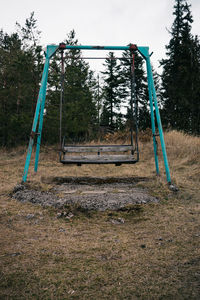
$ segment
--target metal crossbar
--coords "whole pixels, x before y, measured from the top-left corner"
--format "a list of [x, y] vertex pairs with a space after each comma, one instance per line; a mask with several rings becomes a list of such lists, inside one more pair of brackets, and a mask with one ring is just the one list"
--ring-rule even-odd
[[80, 60], [78, 59], [82, 60], [86, 59], [87, 60], [92, 60], [92, 59], [96, 60], [100, 59], [101, 60], [131, 60], [132, 58], [114, 57], [78, 57], [76, 58], [72, 56], [65, 56], [65, 59], [75, 59]]

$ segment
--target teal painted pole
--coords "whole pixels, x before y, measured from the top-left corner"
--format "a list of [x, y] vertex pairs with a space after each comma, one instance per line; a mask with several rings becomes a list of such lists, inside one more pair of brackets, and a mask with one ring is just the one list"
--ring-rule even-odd
[[147, 64], [147, 71], [148, 89], [150, 105], [151, 117], [151, 122], [153, 138], [153, 142], [154, 154], [155, 160], [156, 172], [158, 176], [159, 174], [159, 164], [158, 160], [157, 145], [155, 135], [156, 132], [155, 127], [155, 121], [153, 107], [152, 91], [151, 86], [151, 82], [150, 78], [151, 78], [149, 67], [149, 64]]
[[31, 156], [32, 152], [32, 148], [34, 143], [34, 141], [33, 137], [30, 137], [28, 148], [26, 159], [24, 170], [22, 181], [23, 183], [26, 182], [27, 177], [28, 173], [28, 171], [30, 163]]
[[153, 75], [151, 67], [150, 59], [149, 54], [146, 58], [147, 68], [149, 71], [149, 78], [151, 86], [151, 88], [153, 96], [154, 104], [155, 108], [156, 116], [158, 127], [160, 137], [161, 145], [163, 156], [166, 173], [166, 175], [168, 183], [171, 183], [171, 179], [169, 167], [167, 155], [164, 138], [162, 126], [159, 110], [158, 106], [156, 93], [153, 79]]
[[[68, 45], [64, 43], [62, 43], [59, 45], [48, 45], [47, 48], [50, 54], [49, 57], [53, 55], [59, 49], [69, 49], [86, 50], [109, 50], [113, 51], [118, 50], [124, 51], [125, 50], [130, 50], [130, 46], [102, 46], [84, 45]], [[142, 56], [146, 56], [148, 52], [149, 47], [145, 46], [138, 46], [137, 48], [142, 55]], [[62, 48], [60, 48], [60, 45], [62, 44]]]
[[47, 58], [45, 64], [46, 64], [45, 73], [45, 78], [44, 83], [42, 89], [42, 97], [41, 102], [42, 100], [40, 112], [40, 117], [38, 130], [37, 143], [36, 147], [35, 164], [34, 171], [37, 172], [39, 159], [40, 147], [41, 143], [41, 139], [43, 124], [44, 109], [45, 105], [46, 93], [47, 82], [48, 76], [49, 60], [51, 59]]
[[46, 58], [45, 64], [44, 66], [42, 78], [41, 85], [37, 102], [34, 118], [32, 127], [32, 131], [30, 137], [27, 154], [26, 159], [23, 176], [22, 181], [22, 182], [26, 182], [27, 177], [29, 168], [32, 151], [32, 149], [34, 142], [34, 137], [35, 135], [38, 122], [39, 114], [43, 97], [44, 91], [44, 86], [46, 81], [46, 77], [48, 72], [49, 60], [49, 58]]

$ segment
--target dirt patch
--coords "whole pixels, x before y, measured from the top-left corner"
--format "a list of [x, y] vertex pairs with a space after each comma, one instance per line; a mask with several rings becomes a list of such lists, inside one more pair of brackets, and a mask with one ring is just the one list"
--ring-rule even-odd
[[65, 182], [63, 178], [58, 179], [53, 181], [55, 186], [48, 192], [44, 192], [32, 189], [30, 189], [23, 185], [16, 186], [12, 197], [22, 202], [29, 202], [45, 206], [52, 206], [57, 208], [61, 208], [67, 205], [77, 205], [83, 209], [100, 211], [111, 210], [118, 210], [129, 205], [140, 204], [145, 204], [151, 202], [158, 202], [158, 199], [149, 195], [145, 189], [138, 188], [134, 186], [135, 184], [133, 180], [121, 178], [114, 179], [114, 178], [106, 180], [105, 178], [65, 178]]

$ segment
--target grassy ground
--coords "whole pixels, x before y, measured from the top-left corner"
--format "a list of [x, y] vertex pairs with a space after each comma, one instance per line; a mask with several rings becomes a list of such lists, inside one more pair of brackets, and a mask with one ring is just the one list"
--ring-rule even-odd
[[[168, 155], [173, 181], [180, 189], [178, 193], [171, 192], [167, 187], [163, 167], [161, 163], [161, 176], [156, 178], [153, 155], [152, 142], [145, 141], [141, 145], [141, 156], [140, 161], [137, 165], [116, 167], [112, 166], [98, 166], [67, 167], [59, 164], [54, 151], [44, 149], [41, 154], [38, 175], [33, 175], [33, 161], [30, 168], [28, 185], [47, 190], [52, 186], [44, 182], [41, 178], [55, 176], [101, 176], [148, 177], [148, 181], [136, 184], [148, 189], [151, 194], [159, 197], [161, 201], [157, 204], [144, 205], [125, 211], [117, 212], [91, 213], [77, 212], [71, 220], [57, 219], [55, 210], [18, 202], [11, 199], [10, 194], [15, 185], [21, 181], [25, 158], [25, 149], [21, 148], [7, 152], [1, 149], [0, 156], [0, 231], [0, 299], [199, 299], [200, 291], [200, 253], [199, 249], [200, 235], [200, 193], [199, 189], [200, 175], [200, 138], [190, 137], [174, 131], [165, 134]], [[110, 218], [121, 217], [125, 220], [124, 224], [117, 225], [110, 222]]]

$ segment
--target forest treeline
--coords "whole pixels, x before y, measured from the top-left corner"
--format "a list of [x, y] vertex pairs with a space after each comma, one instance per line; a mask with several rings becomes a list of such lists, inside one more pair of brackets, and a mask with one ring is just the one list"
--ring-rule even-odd
[[[83, 55], [80, 50], [71, 49], [64, 52], [64, 77], [61, 76], [61, 56], [59, 52], [52, 58], [49, 71], [43, 130], [43, 141], [49, 143], [55, 143], [59, 141], [59, 119], [61, 83], [62, 78], [64, 87], [63, 100], [62, 133], [69, 142], [87, 140], [96, 138], [105, 132], [123, 130], [131, 127], [133, 119], [133, 111], [131, 107], [131, 55], [130, 51], [123, 52], [120, 60], [117, 60], [113, 52], [109, 52], [103, 64], [104, 70], [98, 75], [92, 70], [87, 62], [82, 59]], [[34, 14], [33, 12], [23, 25], [16, 23], [16, 32], [8, 34], [1, 29], [0, 34], [0, 145], [8, 147], [26, 143], [30, 134], [40, 83], [44, 62], [44, 56], [40, 40], [40, 34]], [[171, 37], [166, 49], [166, 58], [161, 60], [162, 74], [158, 75], [154, 70], [154, 77], [162, 120], [163, 127], [182, 130], [191, 134], [200, 134], [200, 44], [198, 36], [194, 36], [191, 32], [193, 22], [190, 5], [184, 0], [175, 0], [173, 15], [174, 19], [170, 32]], [[139, 129], [144, 130], [151, 126], [146, 75], [144, 61], [136, 51], [135, 56], [135, 98], [138, 105], [137, 115]], [[73, 29], [62, 41], [73, 46], [80, 44]]]

